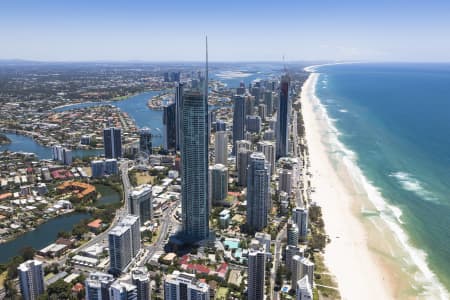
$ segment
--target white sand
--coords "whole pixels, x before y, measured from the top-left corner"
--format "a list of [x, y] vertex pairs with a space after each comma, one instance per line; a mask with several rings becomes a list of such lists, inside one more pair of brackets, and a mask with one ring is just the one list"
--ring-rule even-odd
[[314, 112], [314, 107], [318, 100], [314, 94], [318, 74], [311, 74], [302, 89], [301, 99], [311, 166], [310, 170], [313, 175], [311, 182], [316, 191], [312, 195], [312, 200], [317, 202], [322, 208], [326, 231], [332, 242], [326, 247], [325, 262], [329, 269], [336, 277], [343, 299], [395, 299], [392, 284], [386, 275], [386, 269], [382, 267], [374, 254], [369, 251], [367, 235], [363, 224], [355, 215], [354, 211], [358, 209], [358, 195], [351, 187], [351, 182], [345, 182], [345, 176], [341, 176], [329, 157], [326, 142], [326, 131], [330, 130], [323, 121], [319, 113]]

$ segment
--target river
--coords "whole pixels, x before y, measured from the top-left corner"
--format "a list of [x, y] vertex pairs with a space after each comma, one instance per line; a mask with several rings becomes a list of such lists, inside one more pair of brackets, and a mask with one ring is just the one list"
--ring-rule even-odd
[[[163, 119], [163, 114], [162, 110], [152, 110], [148, 108], [147, 103], [150, 98], [160, 93], [160, 91], [151, 91], [143, 93], [118, 101], [92, 102], [69, 105], [62, 107], [56, 108], [55, 111], [63, 111], [77, 108], [98, 106], [108, 104], [114, 105], [130, 116], [136, 123], [138, 127], [149, 127], [155, 135], [153, 139], [153, 146], [157, 146], [162, 145], [163, 141]], [[0, 151], [28, 152], [35, 153], [39, 159], [50, 159], [52, 155], [51, 148], [42, 146], [30, 137], [16, 134], [7, 133], [6, 135], [11, 141], [11, 143], [6, 145], [0, 145]], [[73, 150], [73, 157], [83, 157], [94, 156], [103, 154], [103, 149], [97, 150]]]
[[15, 239], [5, 243], [0, 244], [0, 263], [5, 263], [13, 257], [19, 254], [19, 251], [25, 247], [30, 246], [37, 250], [39, 250], [50, 244], [56, 240], [58, 232], [65, 231], [71, 231], [74, 225], [81, 221], [82, 219], [86, 219], [91, 216], [87, 213], [73, 213], [71, 214], [61, 215], [51, 219], [46, 222], [41, 224], [34, 230], [21, 235]]

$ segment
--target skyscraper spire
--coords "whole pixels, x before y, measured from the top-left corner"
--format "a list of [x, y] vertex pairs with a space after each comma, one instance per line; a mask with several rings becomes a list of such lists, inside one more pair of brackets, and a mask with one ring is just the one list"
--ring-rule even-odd
[[208, 73], [208, 39], [206, 35], [206, 54], [205, 71], [205, 82], [204, 99], [207, 106], [208, 100], [208, 86], [209, 82]]

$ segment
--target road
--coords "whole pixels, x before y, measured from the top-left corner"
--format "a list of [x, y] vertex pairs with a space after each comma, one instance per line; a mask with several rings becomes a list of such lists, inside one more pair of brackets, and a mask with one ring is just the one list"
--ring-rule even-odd
[[287, 225], [285, 225], [280, 231], [277, 235], [277, 236], [274, 243], [275, 244], [273, 265], [272, 267], [270, 281], [270, 289], [272, 292], [272, 300], [277, 300], [279, 296], [279, 291], [274, 291], [276, 275], [277, 270], [280, 265], [281, 255], [281, 248], [282, 240], [285, 236], [286, 238], [286, 233]]
[[174, 219], [173, 214], [177, 207], [177, 203], [172, 204], [164, 213], [160, 219], [161, 220], [160, 227], [160, 232], [157, 241], [151, 245], [147, 246], [146, 248], [148, 251], [147, 257], [142, 261], [141, 261], [140, 265], [143, 265], [148, 262], [157, 251], [161, 251], [164, 249], [164, 245], [166, 237], [170, 232], [175, 233], [180, 223]]
[[116, 213], [108, 229], [99, 234], [81, 246], [66, 254], [62, 256], [55, 261], [56, 262], [61, 265], [65, 264], [68, 258], [69, 254], [74, 253], [72, 254], [77, 254], [83, 250], [87, 248], [103, 241], [107, 239], [108, 232], [117, 224], [119, 220], [127, 214], [128, 206], [128, 196], [130, 192], [131, 186], [128, 175], [129, 161], [124, 160], [119, 167], [120, 171], [123, 185], [124, 199], [124, 206], [116, 211]]

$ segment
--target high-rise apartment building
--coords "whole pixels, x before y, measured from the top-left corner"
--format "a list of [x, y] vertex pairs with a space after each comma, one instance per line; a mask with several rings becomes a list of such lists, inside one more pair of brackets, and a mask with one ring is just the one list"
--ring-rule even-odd
[[196, 278], [194, 274], [182, 273], [178, 271], [174, 271], [173, 273], [167, 276], [164, 282], [164, 300], [210, 300], [209, 289], [209, 285], [201, 282]]
[[257, 151], [263, 153], [269, 165], [270, 169], [270, 173], [272, 176], [275, 172], [275, 167], [276, 169], [275, 162], [275, 144], [274, 142], [266, 141], [261, 141], [257, 143]]
[[148, 154], [152, 154], [152, 136], [150, 128], [144, 127], [139, 130], [139, 150]]
[[308, 228], [308, 210], [305, 208], [297, 207], [292, 210], [292, 218], [293, 220], [297, 225], [299, 233], [299, 237], [300, 241], [305, 241], [307, 236]]
[[149, 300], [151, 295], [150, 277], [148, 272], [146, 268], [144, 267], [137, 267], [139, 268], [134, 268], [131, 272], [131, 274], [132, 284], [136, 286], [137, 290], [137, 300]]
[[140, 226], [139, 217], [134, 215], [128, 215], [120, 221], [108, 234], [110, 263], [110, 272], [114, 274], [119, 274], [125, 270], [129, 265], [134, 257], [136, 256], [140, 249]]
[[177, 133], [176, 112], [177, 114], [176, 102], [164, 106], [163, 116], [164, 134], [164, 150], [176, 150]]
[[86, 278], [85, 283], [85, 300], [110, 300], [110, 293], [109, 289], [114, 281], [113, 275], [99, 272], [95, 272], [90, 274], [88, 278]]
[[181, 160], [182, 170], [181, 174], [182, 190], [182, 220], [184, 237], [189, 240], [201, 240], [207, 238], [209, 234], [209, 216], [208, 193], [208, 145], [209, 141], [208, 134], [208, 106], [204, 94], [197, 90], [191, 90], [184, 93], [183, 98], [181, 126]]
[[237, 155], [236, 143], [237, 141], [242, 140], [244, 139], [245, 127], [245, 117], [246, 113], [245, 102], [245, 98], [241, 95], [236, 95], [234, 98], [233, 124], [233, 149], [232, 151], [233, 155]]
[[228, 135], [226, 131], [219, 131], [215, 132], [215, 164], [221, 164], [227, 166], [228, 164]]
[[19, 265], [18, 270], [21, 291], [23, 299], [28, 300], [37, 300], [41, 294], [43, 294], [45, 290], [44, 280], [43, 263], [37, 260], [29, 260]]
[[269, 168], [263, 153], [259, 152], [251, 153], [248, 165], [247, 178], [247, 226], [250, 231], [259, 231], [267, 226], [269, 208], [271, 199], [270, 198], [270, 179]]
[[213, 205], [219, 205], [223, 203], [226, 199], [228, 194], [228, 168], [220, 163], [210, 167], [210, 175], [211, 187], [210, 189], [211, 201]]
[[152, 219], [153, 212], [152, 205], [152, 186], [147, 184], [143, 184], [133, 189], [129, 195], [128, 205], [129, 203], [128, 212], [133, 215], [139, 216], [141, 226], [145, 224], [144, 223]]
[[122, 157], [122, 147], [121, 132], [121, 128], [110, 127], [108, 128], [104, 128], [103, 132], [104, 152], [106, 158], [118, 158]]
[[289, 96], [289, 92], [290, 80], [287, 74], [281, 77], [279, 100], [277, 114], [277, 132], [276, 136], [277, 140], [277, 152], [276, 154], [277, 158], [282, 157], [288, 156], [289, 144], [289, 134], [291, 105]]

